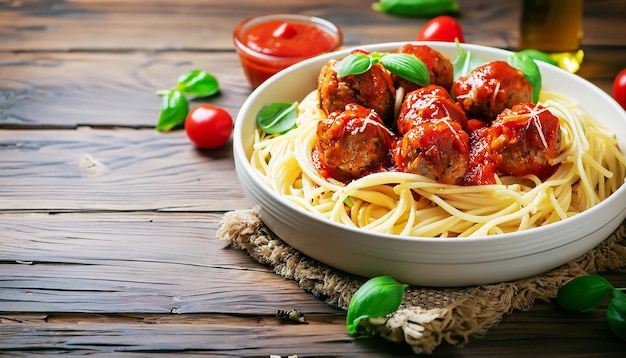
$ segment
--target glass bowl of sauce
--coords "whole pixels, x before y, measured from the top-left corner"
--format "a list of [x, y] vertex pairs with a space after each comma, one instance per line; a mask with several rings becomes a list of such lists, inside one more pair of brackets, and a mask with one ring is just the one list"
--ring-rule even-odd
[[240, 23], [234, 30], [233, 39], [245, 75], [251, 86], [255, 88], [274, 74], [287, 67], [308, 58], [336, 50], [341, 47], [343, 39], [341, 30], [334, 24], [322, 18], [302, 15], [276, 14], [249, 18]]

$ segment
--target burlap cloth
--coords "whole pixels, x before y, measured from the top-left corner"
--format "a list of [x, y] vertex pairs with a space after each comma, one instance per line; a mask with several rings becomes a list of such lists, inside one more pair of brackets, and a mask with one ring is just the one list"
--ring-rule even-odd
[[[624, 269], [626, 265], [626, 220], [612, 235], [585, 255], [540, 276], [511, 282], [460, 288], [433, 288], [411, 287], [406, 290], [403, 302], [396, 312], [386, 317], [372, 321], [370, 327], [374, 333], [394, 342], [405, 342], [417, 353], [430, 353], [445, 340], [451, 344], [465, 343], [472, 337], [484, 335], [488, 329], [499, 323], [503, 316], [515, 310], [527, 310], [538, 300], [547, 301], [555, 297], [559, 287], [574, 277], [603, 271]], [[367, 280], [332, 268], [306, 256], [279, 239], [264, 225], [256, 211], [252, 209], [226, 212], [217, 231], [217, 237], [228, 242], [230, 247], [247, 251], [257, 261], [273, 268], [275, 273], [293, 281], [300, 287], [331, 305], [347, 309], [352, 295]]]

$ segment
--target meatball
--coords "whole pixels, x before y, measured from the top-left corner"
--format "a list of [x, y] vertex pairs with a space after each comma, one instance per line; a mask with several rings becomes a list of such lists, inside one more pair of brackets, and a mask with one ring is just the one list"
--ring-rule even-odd
[[444, 119], [442, 120], [423, 123], [410, 129], [399, 142], [394, 154], [397, 168], [402, 171], [422, 175], [444, 184], [460, 184], [463, 180], [465, 174], [468, 169], [469, 159], [469, 139], [467, 134], [458, 123]]
[[470, 167], [464, 179], [464, 185], [476, 185], [495, 184], [495, 173], [522, 177], [528, 175], [536, 175], [541, 179], [546, 179], [558, 168], [554, 164], [554, 160], [560, 153], [560, 128], [559, 119], [548, 110], [540, 105], [521, 103], [503, 111], [489, 127], [480, 128], [470, 134]]
[[463, 129], [467, 129], [468, 120], [465, 114], [457, 103], [455, 103], [443, 87], [435, 85], [430, 85], [426, 87], [412, 91], [406, 95], [399, 111], [397, 122], [398, 133], [403, 134], [408, 132], [411, 128], [421, 123], [446, 118], [460, 124]]
[[[411, 54], [423, 61], [429, 71], [430, 79], [430, 83], [433, 84], [438, 85], [446, 89], [446, 91], [450, 91], [453, 83], [453, 78], [454, 74], [453, 65], [449, 58], [440, 52], [426, 45], [420, 45], [406, 44], [397, 50], [397, 53], [402, 53]], [[420, 86], [407, 80], [406, 80], [394, 75], [393, 77], [396, 87], [403, 87], [406, 93], [420, 88]]]
[[552, 165], [554, 160], [560, 153], [560, 126], [559, 119], [547, 109], [542, 106], [528, 103], [514, 105], [511, 109], [505, 109], [492, 124], [490, 131], [491, 139], [490, 145], [493, 151], [501, 156], [501, 160], [498, 166], [499, 170], [507, 174], [520, 177], [531, 174], [536, 175], [542, 179], [546, 178], [554, 172], [556, 168]]
[[392, 138], [393, 134], [386, 128], [381, 119], [375, 111], [356, 104], [347, 104], [343, 111], [335, 111], [327, 118], [320, 121], [317, 127], [318, 142], [314, 153], [317, 157], [318, 169], [326, 177], [331, 177], [343, 182], [348, 182], [371, 173], [387, 169], [392, 163], [391, 152]]
[[338, 110], [343, 110], [346, 105], [351, 103], [355, 103], [374, 110], [380, 116], [384, 123], [389, 124], [393, 123], [396, 92], [392, 80], [390, 72], [384, 68], [381, 64], [374, 64], [367, 72], [356, 75], [350, 75], [340, 78], [337, 77], [337, 70], [339, 62], [335, 60], [330, 60], [322, 69], [318, 78], [318, 90], [320, 103], [320, 107], [325, 111], [327, 115]]
[[490, 122], [506, 108], [510, 108], [517, 103], [532, 102], [532, 85], [525, 77], [522, 71], [512, 67], [504, 61], [494, 61], [478, 67], [464, 77], [459, 78], [452, 86], [451, 94], [458, 102], [469, 118], [479, 119]]

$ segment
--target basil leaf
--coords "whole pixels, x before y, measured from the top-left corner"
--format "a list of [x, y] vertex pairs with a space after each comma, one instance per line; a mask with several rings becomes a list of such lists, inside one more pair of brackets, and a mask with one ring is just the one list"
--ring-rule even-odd
[[471, 71], [485, 63], [484, 61], [475, 56], [469, 51], [465, 51], [461, 48], [460, 44], [457, 39], [456, 43], [459, 55], [453, 63], [454, 75], [454, 81], [458, 80], [460, 77], [464, 77], [468, 75]]
[[264, 106], [257, 114], [256, 119], [259, 126], [262, 130], [268, 134], [277, 134], [275, 133], [283, 134], [294, 128], [296, 125], [297, 111], [298, 102], [274, 102]]
[[337, 70], [337, 77], [340, 78], [350, 75], [356, 75], [364, 73], [370, 69], [375, 62], [374, 58], [366, 54], [362, 53], [354, 53], [349, 55], [342, 59]]
[[205, 97], [213, 95], [219, 92], [219, 84], [216, 78], [209, 73], [203, 70], [195, 69], [182, 74], [178, 79], [176, 89], [187, 95], [201, 97]]
[[397, 53], [391, 53], [381, 57], [381, 62], [385, 68], [386, 68], [392, 73], [402, 78], [424, 87], [428, 86], [430, 83], [430, 75], [427, 67], [421, 59], [413, 55]]
[[557, 302], [563, 309], [581, 312], [587, 312], [592, 310], [601, 303], [614, 288], [607, 280], [600, 276], [596, 275], [588, 275], [578, 277], [568, 282], [559, 289], [557, 295]]
[[537, 65], [534, 60], [530, 57], [522, 53], [515, 53], [507, 58], [507, 63], [513, 67], [521, 70], [524, 74], [525, 78], [529, 81], [532, 86], [533, 97], [532, 100], [533, 103], [537, 103], [541, 91], [542, 81], [541, 74]]
[[606, 316], [609, 326], [612, 332], [626, 342], [626, 295], [618, 289], [614, 289], [612, 293], [607, 307]]
[[156, 92], [162, 96], [161, 106], [161, 110], [158, 123], [155, 130], [162, 131], [168, 131], [185, 121], [189, 108], [188, 102], [180, 90], [173, 90]]
[[541, 61], [556, 66], [558, 66], [558, 62], [554, 60], [551, 56], [544, 52], [538, 50], [532, 49], [525, 49], [518, 52], [519, 53], [524, 54], [530, 57], [535, 60]]
[[371, 279], [366, 282], [356, 291], [351, 300], [349, 306], [346, 319], [346, 325], [349, 332], [355, 334], [360, 321], [369, 318], [381, 317], [393, 312], [398, 308], [402, 301], [404, 292], [408, 285], [399, 283], [389, 276], [379, 276]]

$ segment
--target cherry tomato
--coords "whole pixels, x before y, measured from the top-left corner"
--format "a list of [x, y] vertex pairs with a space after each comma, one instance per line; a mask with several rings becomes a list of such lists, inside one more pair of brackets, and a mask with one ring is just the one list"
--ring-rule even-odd
[[232, 118], [228, 112], [221, 108], [210, 104], [201, 104], [192, 109], [188, 114], [185, 121], [185, 131], [190, 140], [196, 147], [206, 149], [214, 149], [222, 146], [230, 139], [233, 129], [233, 123]]
[[626, 110], [626, 67], [619, 72], [615, 78], [613, 85], [613, 96], [618, 103]]
[[456, 38], [460, 43], [464, 43], [464, 38], [462, 28], [455, 18], [445, 15], [439, 16], [432, 19], [426, 23], [419, 33], [417, 39], [419, 41], [439, 41], [454, 42]]

